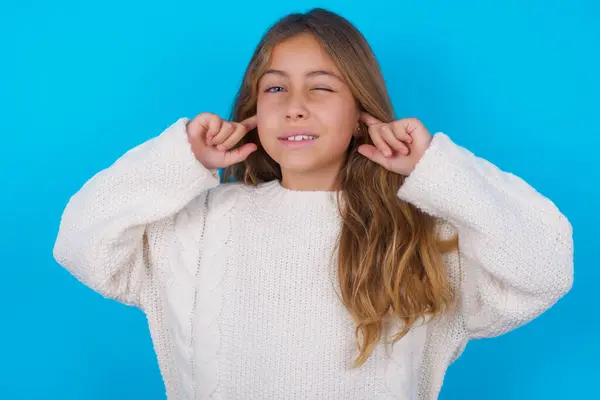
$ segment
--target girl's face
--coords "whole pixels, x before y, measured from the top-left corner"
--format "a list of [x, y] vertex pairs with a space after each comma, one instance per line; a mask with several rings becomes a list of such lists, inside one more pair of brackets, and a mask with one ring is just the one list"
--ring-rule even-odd
[[[309, 34], [301, 34], [278, 44], [273, 50], [270, 64], [258, 84], [257, 116], [258, 132], [261, 143], [265, 150], [282, 168], [283, 181], [309, 181], [321, 186], [335, 185], [333, 179], [345, 161], [346, 152], [353, 134], [356, 134], [359, 115], [359, 108], [349, 88], [343, 80], [333, 61], [323, 50], [315, 38]], [[294, 183], [285, 186], [306, 186]], [[298, 140], [285, 139], [291, 136]]]

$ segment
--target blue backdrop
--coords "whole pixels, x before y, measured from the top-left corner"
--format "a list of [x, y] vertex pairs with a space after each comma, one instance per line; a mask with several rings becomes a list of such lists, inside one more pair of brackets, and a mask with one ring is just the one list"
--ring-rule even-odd
[[0, 13], [0, 132], [1, 242], [0, 281], [0, 399], [164, 399], [164, 390], [143, 313], [105, 299], [80, 284], [53, 261], [52, 250], [60, 216], [68, 198], [93, 174], [111, 163], [126, 150], [159, 133], [179, 117], [210, 111], [226, 116], [248, 59], [265, 28], [285, 13], [323, 6], [343, 14], [361, 29], [378, 55], [399, 117], [418, 116], [432, 132], [443, 131], [471, 151], [520, 176], [554, 201], [575, 226], [576, 276], [573, 291], [554, 308], [529, 325], [500, 338], [471, 342], [463, 356], [448, 371], [440, 399], [545, 399], [590, 399], [597, 395], [600, 376], [600, 326], [595, 311], [600, 276], [597, 251], [600, 197], [600, 130], [597, 118], [600, 111], [600, 3], [590, 0], [481, 2], [477, 0], [403, 1], [296, 1], [292, 8], [281, 1], [235, 2], [168, 2], [106, 0], [102, 2], [60, 1], [4, 1]]

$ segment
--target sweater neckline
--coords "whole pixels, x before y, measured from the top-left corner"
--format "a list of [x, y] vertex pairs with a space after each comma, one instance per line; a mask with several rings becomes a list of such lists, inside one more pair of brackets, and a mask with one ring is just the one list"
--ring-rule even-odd
[[338, 202], [337, 198], [339, 191], [311, 190], [295, 190], [284, 187], [278, 179], [261, 184], [262, 188], [269, 197], [281, 205], [289, 205], [298, 208], [304, 209], [337, 207]]

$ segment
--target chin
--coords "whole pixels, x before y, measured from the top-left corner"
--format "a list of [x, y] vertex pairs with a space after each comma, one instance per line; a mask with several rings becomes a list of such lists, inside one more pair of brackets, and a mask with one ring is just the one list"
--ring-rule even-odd
[[329, 170], [342, 163], [342, 159], [345, 157], [345, 153], [339, 154], [335, 154], [337, 149], [333, 149], [325, 153], [316, 149], [306, 150], [289, 151], [270, 148], [271, 146], [264, 146], [266, 153], [284, 170], [295, 173], [312, 173], [318, 171], [324, 171]]
[[300, 173], [307, 173], [318, 169], [318, 164], [305, 159], [291, 160], [289, 158], [282, 162], [278, 162], [281, 168], [289, 172]]

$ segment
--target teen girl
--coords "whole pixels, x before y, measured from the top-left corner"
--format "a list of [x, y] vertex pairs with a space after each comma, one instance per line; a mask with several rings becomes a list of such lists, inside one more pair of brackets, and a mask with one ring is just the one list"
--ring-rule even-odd
[[[209, 112], [178, 120], [161, 134], [127, 152], [110, 167], [96, 174], [70, 200], [63, 215], [54, 251], [56, 259], [84, 283], [104, 295], [145, 311], [169, 399], [437, 399], [447, 367], [460, 355], [469, 339], [495, 336], [519, 327], [544, 312], [571, 288], [573, 277], [572, 227], [554, 204], [519, 178], [472, 154], [442, 133], [431, 134], [417, 118], [396, 119], [377, 61], [365, 39], [347, 20], [324, 9], [284, 17], [266, 33], [249, 63], [229, 122]], [[224, 169], [222, 185], [217, 170]]]

